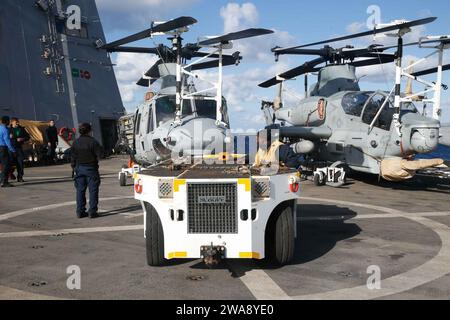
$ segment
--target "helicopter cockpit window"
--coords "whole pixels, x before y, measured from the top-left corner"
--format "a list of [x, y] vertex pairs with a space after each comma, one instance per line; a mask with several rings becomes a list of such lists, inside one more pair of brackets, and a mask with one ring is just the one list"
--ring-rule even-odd
[[140, 127], [141, 117], [141, 113], [138, 113], [135, 118], [135, 134], [139, 134], [140, 132]]
[[154, 129], [153, 122], [153, 115], [152, 110], [150, 107], [148, 117], [147, 129], [147, 133], [148, 135], [151, 131], [152, 133]]
[[229, 124], [229, 120], [228, 109], [227, 103], [225, 99], [222, 99], [222, 116], [223, 122], [227, 123], [228, 124]]
[[212, 100], [195, 100], [195, 108], [198, 116], [207, 118], [216, 119], [216, 101]]
[[[194, 101], [195, 103], [195, 109], [199, 117], [203, 117], [212, 119], [216, 119], [216, 101], [214, 100], [205, 100], [199, 99]], [[222, 111], [221, 109], [223, 123], [224, 122], [228, 124], [229, 122], [228, 112], [226, 100], [222, 98]]]
[[[156, 100], [155, 113], [156, 111], [156, 121], [158, 127], [162, 123], [173, 120], [175, 119], [176, 105], [176, 101], [174, 96], [164, 96]], [[187, 115], [192, 114], [192, 110], [190, 104], [188, 100], [184, 100], [182, 110], [182, 117]]]
[[353, 93], [349, 93], [345, 95], [342, 99], [342, 106], [346, 114], [354, 116], [361, 116], [362, 110], [365, 104], [369, 98], [371, 94], [371, 92], [355, 92]]
[[407, 113], [418, 113], [418, 111], [416, 107], [413, 102], [403, 102], [401, 105], [401, 114], [403, 115]]
[[[385, 101], [385, 99], [389, 98], [388, 96], [381, 94], [374, 94], [368, 102], [364, 110], [362, 118], [363, 122], [370, 125], [377, 114], [379, 110]], [[374, 126], [379, 128], [385, 130], [389, 131], [391, 125], [392, 119], [394, 112], [391, 102], [388, 102], [383, 109], [378, 117], [374, 123]]]
[[[194, 99], [192, 100], [187, 99], [183, 100], [182, 112], [182, 116], [192, 115], [194, 109], [196, 112], [197, 116], [207, 118], [216, 119], [216, 100]], [[162, 123], [169, 121], [174, 120], [175, 116], [176, 107], [175, 98], [174, 96], [164, 96], [156, 100], [155, 112], [156, 114], [156, 122], [158, 126]], [[223, 100], [223, 105], [222, 109], [223, 119], [225, 123], [228, 123], [228, 116], [226, 102], [227, 101]]]

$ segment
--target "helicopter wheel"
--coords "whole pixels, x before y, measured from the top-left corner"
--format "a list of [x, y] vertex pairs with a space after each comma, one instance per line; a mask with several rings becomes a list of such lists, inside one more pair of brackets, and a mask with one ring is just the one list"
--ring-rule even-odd
[[[345, 185], [347, 182], [347, 175], [348, 167], [344, 162], [340, 161], [337, 161], [330, 166], [332, 168], [342, 168], [344, 171], [344, 177], [341, 182], [340, 180], [340, 185]], [[339, 180], [341, 174], [340, 173], [334, 178], [337, 180]]]

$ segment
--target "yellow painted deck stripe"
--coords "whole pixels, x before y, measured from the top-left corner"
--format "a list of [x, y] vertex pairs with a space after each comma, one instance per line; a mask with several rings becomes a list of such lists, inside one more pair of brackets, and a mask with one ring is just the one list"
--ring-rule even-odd
[[175, 179], [173, 183], [174, 188], [174, 192], [178, 192], [179, 190], [179, 186], [184, 185], [186, 184], [186, 180], [184, 179]]
[[251, 259], [260, 259], [260, 254], [257, 252], [240, 252], [239, 255], [240, 258]]
[[245, 185], [245, 191], [249, 192], [251, 189], [251, 180], [247, 178], [242, 178], [238, 179], [238, 184], [242, 184]]
[[186, 258], [187, 256], [187, 252], [172, 252], [168, 254], [168, 259], [179, 258]]

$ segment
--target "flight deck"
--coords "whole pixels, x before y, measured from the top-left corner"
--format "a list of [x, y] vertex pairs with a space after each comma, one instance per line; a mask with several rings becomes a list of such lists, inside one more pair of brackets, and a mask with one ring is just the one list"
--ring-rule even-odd
[[[72, 182], [69, 165], [31, 168], [27, 170], [26, 182], [19, 187], [3, 190], [0, 194], [0, 258], [2, 262], [0, 270], [0, 299], [235, 299], [450, 299], [450, 208], [448, 202], [450, 191], [450, 181], [445, 179], [430, 181], [414, 180], [398, 184], [378, 181], [377, 177], [366, 175], [350, 176], [347, 185], [341, 188], [317, 187], [311, 182], [303, 182], [297, 208], [297, 226], [298, 234], [293, 262], [283, 267], [277, 267], [258, 260], [225, 260], [213, 268], [207, 268], [200, 259], [172, 260], [165, 267], [150, 267], [146, 265], [142, 207], [133, 197], [133, 186], [120, 187], [117, 181], [117, 170], [128, 160], [122, 156], [101, 161], [102, 187], [100, 197], [100, 219], [76, 219]], [[81, 273], [81, 290], [67, 288], [69, 266], [79, 266]], [[377, 265], [381, 274], [381, 288], [369, 290], [366, 283]]]

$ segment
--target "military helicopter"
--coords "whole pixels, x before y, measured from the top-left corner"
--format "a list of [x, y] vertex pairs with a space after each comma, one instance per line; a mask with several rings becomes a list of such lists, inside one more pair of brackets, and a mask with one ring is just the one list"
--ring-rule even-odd
[[[379, 175], [388, 180], [399, 181], [412, 177], [414, 169], [437, 164], [433, 162], [401, 162], [415, 155], [432, 151], [438, 146], [441, 108], [442, 76], [442, 70], [448, 70], [450, 65], [443, 65], [443, 53], [450, 45], [450, 36], [425, 37], [414, 43], [403, 44], [403, 36], [414, 27], [432, 22], [437, 18], [433, 17], [412, 21], [395, 21], [389, 24], [377, 25], [372, 30], [303, 45], [286, 48], [276, 47], [272, 49], [277, 61], [280, 55], [288, 54], [299, 55], [315, 55], [320, 56], [260, 84], [260, 87], [266, 88], [279, 84], [278, 95], [274, 102], [262, 102], [267, 128], [278, 129], [280, 137], [291, 143], [295, 151], [306, 155], [308, 167], [312, 167], [314, 182], [318, 185], [329, 184], [333, 186], [339, 186], [345, 183], [345, 173], [348, 168], [357, 171]], [[396, 73], [395, 84], [390, 92], [380, 90], [374, 91], [361, 91], [355, 68], [395, 62]], [[375, 44], [365, 48], [355, 48], [351, 46], [336, 48], [326, 45], [322, 48], [312, 49], [307, 47], [367, 36], [385, 34], [397, 37], [397, 45], [385, 46]], [[283, 85], [286, 80], [292, 79], [305, 74], [305, 98], [293, 107], [284, 107], [282, 101]], [[406, 68], [402, 68], [403, 48], [412, 45], [436, 49], [433, 53]], [[402, 78], [418, 81], [427, 88], [419, 93], [402, 94], [401, 85]], [[434, 55], [438, 55], [438, 67], [411, 74], [407, 71]], [[433, 117], [428, 117], [419, 113], [413, 102], [433, 103]], [[308, 74], [318, 72], [318, 82], [308, 91]], [[437, 72], [437, 79], [434, 83], [423, 80], [419, 76]], [[387, 172], [398, 166], [398, 173]], [[433, 98], [429, 99], [425, 95], [434, 92]], [[385, 52], [393, 48], [397, 49], [395, 53]]]
[[[198, 21], [191, 17], [180, 17], [166, 22], [154, 22], [149, 29], [107, 44], [100, 44], [97, 48], [115, 52], [126, 52], [156, 54], [160, 58], [143, 76], [136, 84], [141, 86], [149, 87], [159, 80], [160, 88], [158, 92], [148, 92], [145, 101], [137, 107], [134, 119], [134, 138], [132, 155], [134, 162], [143, 166], [147, 166], [170, 160], [177, 161], [185, 161], [189, 158], [217, 154], [224, 150], [224, 145], [231, 142], [229, 135], [229, 121], [226, 101], [222, 94], [223, 66], [238, 65], [242, 59], [239, 52], [228, 55], [222, 52], [226, 49], [232, 49], [233, 41], [273, 33], [272, 30], [252, 28], [219, 36], [205, 37], [194, 43], [183, 44], [181, 35], [189, 30], [189, 27]], [[169, 37], [171, 48], [162, 44], [152, 48], [123, 46], [126, 44], [147, 38], [164, 35]], [[211, 68], [218, 68], [218, 80], [214, 82], [193, 72]], [[194, 83], [194, 78], [210, 84], [198, 91]], [[202, 49], [213, 49], [210, 52], [199, 51]]]

